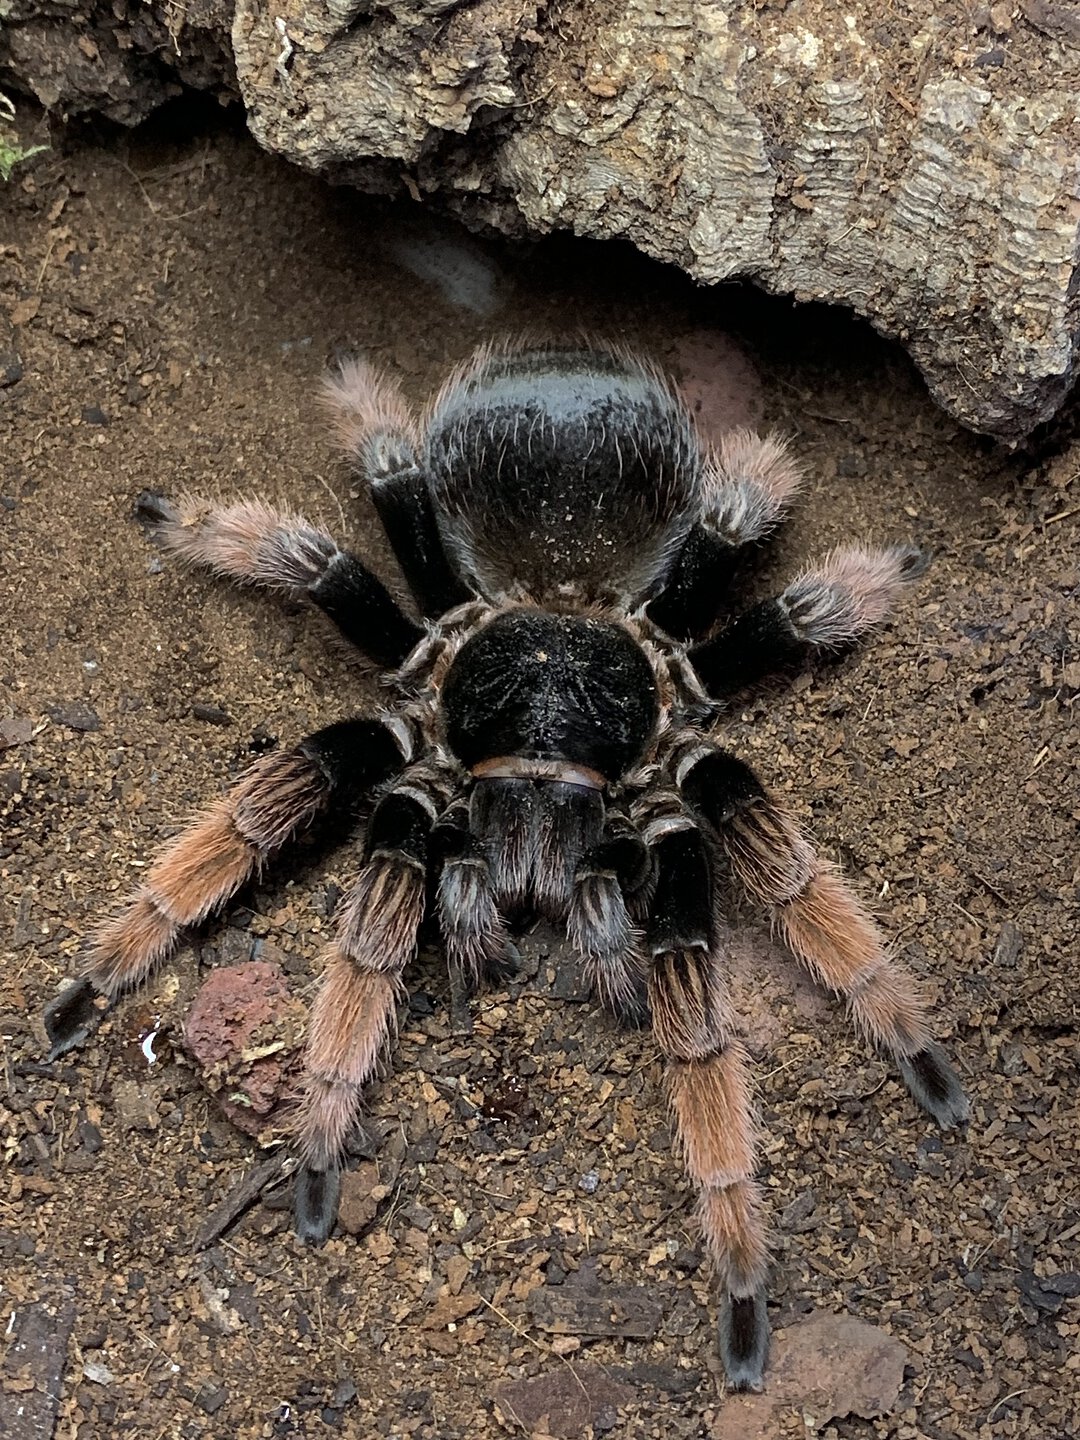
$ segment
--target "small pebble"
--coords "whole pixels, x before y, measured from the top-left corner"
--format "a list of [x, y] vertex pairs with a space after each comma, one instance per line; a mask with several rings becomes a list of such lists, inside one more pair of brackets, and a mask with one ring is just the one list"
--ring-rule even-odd
[[351, 1379], [343, 1379], [337, 1383], [329, 1402], [329, 1407], [332, 1411], [339, 1412], [351, 1403], [357, 1396], [358, 1392], [357, 1387]]
[[597, 1190], [601, 1179], [596, 1171], [589, 1171], [581, 1176], [578, 1183], [580, 1189], [587, 1194], [594, 1194]]
[[97, 1154], [103, 1147], [103, 1138], [97, 1126], [88, 1121], [82, 1121], [78, 1128], [78, 1135], [84, 1149], [90, 1154]]
[[33, 723], [29, 718], [16, 716], [0, 721], [0, 750], [28, 743], [31, 739], [33, 734]]
[[24, 368], [20, 358], [15, 351], [0, 351], [0, 388], [6, 388], [15, 384], [23, 377]]
[[215, 1415], [222, 1407], [228, 1399], [228, 1393], [224, 1388], [205, 1385], [199, 1391], [195, 1398], [195, 1402], [207, 1415]]
[[58, 724], [80, 732], [94, 732], [100, 730], [101, 724], [99, 716], [90, 706], [80, 702], [70, 702], [46, 707], [46, 713]]
[[225, 709], [217, 704], [195, 703], [192, 707], [192, 714], [194, 718], [207, 723], [226, 727], [232, 723], [231, 717]]

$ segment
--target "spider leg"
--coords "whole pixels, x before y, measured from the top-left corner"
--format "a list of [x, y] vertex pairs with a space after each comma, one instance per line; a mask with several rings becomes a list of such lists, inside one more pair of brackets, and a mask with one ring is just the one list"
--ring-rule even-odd
[[741, 548], [768, 535], [782, 519], [801, 482], [801, 471], [781, 436], [761, 436], [745, 428], [725, 433], [715, 453], [707, 457], [702, 476], [702, 505], [700, 518], [692, 527], [660, 595], [647, 607], [650, 618], [673, 636], [682, 640], [707, 634], [716, 621], [722, 601], [735, 569]]
[[302, 1162], [294, 1193], [296, 1231], [301, 1239], [321, 1244], [328, 1237], [336, 1218], [339, 1173], [349, 1136], [355, 1128], [362, 1092], [396, 1031], [396, 1011], [403, 993], [402, 972], [415, 953], [419, 927], [424, 913], [429, 836], [445, 797], [439, 778], [428, 768], [415, 767], [378, 801], [369, 821], [364, 851], [365, 863], [343, 904], [321, 984], [312, 1008], [305, 1062], [304, 1092], [294, 1125]]
[[762, 679], [765, 675], [802, 659], [810, 649], [842, 649], [885, 620], [901, 590], [925, 571], [926, 559], [915, 547], [900, 545], [884, 549], [850, 548], [833, 551], [820, 566], [802, 573], [777, 597], [756, 603], [716, 634], [693, 646], [687, 654], [710, 695], [720, 698]]
[[184, 495], [175, 502], [147, 491], [137, 501], [140, 512], [154, 522], [162, 546], [189, 563], [202, 565], [231, 578], [305, 596], [331, 619], [346, 639], [383, 668], [397, 668], [426, 632], [405, 613], [379, 579], [353, 554], [340, 548], [330, 535], [295, 512], [273, 508], [256, 499], [223, 506], [203, 498]]
[[117, 915], [103, 923], [92, 936], [81, 977], [45, 1009], [44, 1020], [53, 1059], [89, 1038], [118, 994], [142, 982], [174, 946], [182, 928], [201, 922], [260, 870], [265, 861], [301, 832], [332, 803], [343, 807], [355, 803], [362, 791], [386, 778], [404, 763], [398, 732], [379, 720], [358, 720], [337, 723], [313, 734], [293, 748], [268, 755], [256, 763], [230, 792], [178, 835], [155, 860], [142, 884]]
[[322, 399], [353, 471], [368, 488], [382, 524], [410, 588], [424, 615], [436, 617], [475, 597], [465, 584], [451, 563], [439, 529], [428, 480], [417, 459], [421, 444], [417, 425], [397, 387], [364, 360], [346, 360], [324, 384]]
[[485, 979], [498, 983], [514, 969], [509, 960], [513, 950], [497, 900], [492, 874], [481, 844], [471, 829], [469, 799], [462, 796], [441, 816], [431, 839], [438, 854], [439, 874], [437, 904], [440, 932], [445, 950], [457, 1010], [463, 1009]]
[[652, 845], [657, 883], [648, 912], [647, 941], [652, 958], [649, 989], [653, 1031], [666, 1059], [666, 1082], [679, 1145], [687, 1171], [699, 1189], [698, 1212], [702, 1233], [722, 1291], [718, 1334], [719, 1348], [728, 1381], [733, 1388], [759, 1388], [768, 1351], [769, 1331], [764, 1287], [767, 1254], [759, 1188], [755, 1182], [757, 1131], [745, 1050], [733, 1037], [733, 1017], [715, 946], [711, 865], [702, 835], [695, 827], [672, 829], [671, 819], [660, 819]]
[[583, 857], [575, 872], [567, 922], [567, 936], [575, 951], [582, 957], [585, 974], [602, 1005], [623, 1027], [639, 1028], [648, 1021], [647, 985], [639, 931], [635, 928], [626, 897], [636, 897], [651, 878], [651, 864], [648, 850], [638, 831], [626, 817], [616, 814], [607, 816], [603, 840]]
[[835, 869], [818, 857], [787, 814], [742, 761], [713, 747], [704, 747], [688, 753], [679, 766], [678, 780], [684, 797], [715, 829], [736, 880], [752, 899], [770, 911], [775, 928], [792, 954], [816, 979], [846, 999], [855, 1022], [870, 1039], [893, 1056], [913, 1097], [946, 1129], [968, 1119], [968, 1103], [950, 1063], [932, 1035], [926, 1004], [912, 975], [886, 952], [880, 931]]

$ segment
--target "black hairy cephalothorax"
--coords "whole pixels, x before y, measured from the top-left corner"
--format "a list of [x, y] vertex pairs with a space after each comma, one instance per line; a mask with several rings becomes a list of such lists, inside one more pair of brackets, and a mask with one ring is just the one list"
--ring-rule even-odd
[[303, 1098], [296, 1115], [298, 1233], [321, 1242], [335, 1225], [339, 1176], [367, 1082], [390, 1039], [424, 913], [433, 906], [456, 994], [508, 973], [514, 928], [538, 915], [562, 927], [600, 1002], [624, 1023], [649, 1023], [663, 1057], [678, 1149], [698, 1191], [698, 1217], [718, 1281], [720, 1354], [731, 1385], [759, 1386], [768, 1350], [765, 1232], [755, 1174], [758, 1141], [746, 1060], [728, 998], [717, 918], [720, 893], [741, 895], [761, 909], [796, 960], [843, 998], [865, 1034], [892, 1056], [915, 1099], [945, 1127], [964, 1121], [968, 1104], [932, 1032], [915, 981], [887, 952], [867, 912], [747, 764], [709, 738], [727, 696], [816, 649], [845, 647], [884, 619], [896, 594], [923, 569], [912, 547], [838, 549], [771, 599], [725, 615], [725, 592], [740, 550], [776, 526], [797, 488], [800, 474], [783, 441], [736, 429], [707, 445], [673, 385], [652, 365], [616, 349], [483, 349], [453, 375], [418, 423], [395, 388], [361, 362], [344, 365], [324, 393], [340, 441], [371, 496], [416, 602], [419, 619], [402, 608], [364, 563], [316, 525], [256, 500], [227, 505], [190, 496], [142, 498], [168, 551], [237, 579], [307, 596], [385, 674], [387, 703], [380, 713], [340, 721], [258, 761], [235, 787], [162, 851], [123, 910], [94, 933], [82, 977], [47, 1008], [46, 1025], [56, 1056], [88, 1037], [116, 996], [145, 978], [186, 928], [221, 906], [279, 849], [328, 813], [350, 813], [373, 796], [360, 872], [343, 901], [310, 1022]]

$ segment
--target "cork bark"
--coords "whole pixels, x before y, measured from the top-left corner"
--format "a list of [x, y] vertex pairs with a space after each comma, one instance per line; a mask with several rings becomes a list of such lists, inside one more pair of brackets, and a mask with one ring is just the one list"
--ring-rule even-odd
[[873, 0], [493, 0], [167, 0], [58, 3], [0, 0], [0, 86], [27, 90], [60, 115], [94, 110], [134, 123], [183, 84], [239, 94], [258, 143], [310, 171], [367, 189], [423, 196], [478, 224], [518, 234], [567, 229], [593, 238], [618, 237], [710, 284], [738, 278], [796, 298], [844, 304], [907, 347], [940, 404], [969, 427], [1016, 443], [1059, 408], [1080, 365], [1080, 12], [1070, 0], [913, 0], [886, 6]]

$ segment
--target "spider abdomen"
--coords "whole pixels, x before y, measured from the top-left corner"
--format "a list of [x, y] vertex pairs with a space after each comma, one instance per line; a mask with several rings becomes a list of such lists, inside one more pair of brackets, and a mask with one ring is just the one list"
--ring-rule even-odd
[[470, 770], [495, 757], [564, 762], [598, 774], [605, 781], [616, 781], [641, 758], [655, 727], [659, 708], [656, 680], [645, 653], [624, 628], [603, 621], [521, 609], [499, 615], [466, 642], [453, 661], [442, 689], [447, 741], [454, 754]]
[[525, 595], [539, 602], [571, 591], [583, 601], [612, 601], [629, 606], [646, 598], [664, 578], [699, 510], [702, 461], [690, 418], [668, 381], [642, 360], [615, 352], [544, 350], [483, 352], [448, 383], [432, 411], [427, 436], [427, 470], [445, 541], [479, 592], [491, 600]]

